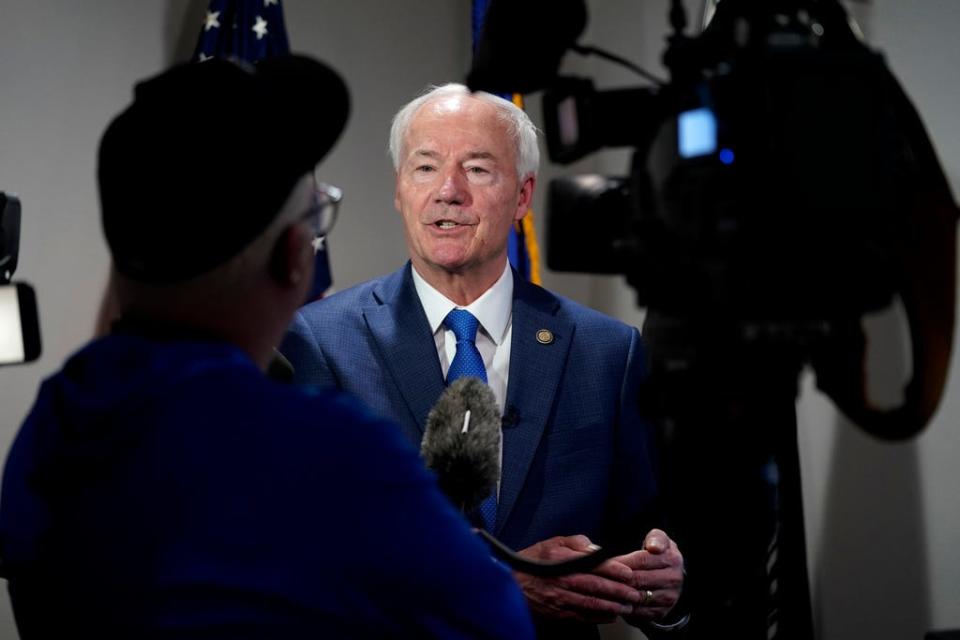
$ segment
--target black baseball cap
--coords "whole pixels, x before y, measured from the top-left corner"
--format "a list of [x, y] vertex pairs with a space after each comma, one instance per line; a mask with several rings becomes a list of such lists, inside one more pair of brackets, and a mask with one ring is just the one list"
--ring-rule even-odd
[[310, 172], [332, 147], [345, 126], [349, 111], [349, 91], [340, 76], [327, 65], [306, 56], [294, 55], [266, 59], [254, 65], [219, 59], [176, 66], [135, 86], [133, 103], [111, 122], [100, 141], [98, 175], [104, 233], [118, 272], [146, 283], [164, 284], [180, 282], [206, 272], [239, 253], [271, 224], [299, 178]]

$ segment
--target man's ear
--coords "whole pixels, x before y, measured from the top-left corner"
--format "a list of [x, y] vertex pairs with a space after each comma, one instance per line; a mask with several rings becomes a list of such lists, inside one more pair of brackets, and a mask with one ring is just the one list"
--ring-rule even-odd
[[312, 242], [312, 234], [305, 224], [292, 224], [284, 229], [275, 243], [271, 256], [269, 269], [271, 277], [284, 286], [297, 286], [305, 279], [311, 276], [314, 259], [314, 252]]
[[394, 204], [395, 210], [400, 213], [402, 213], [400, 197], [400, 174], [398, 170], [395, 175], [395, 183]]
[[518, 200], [517, 208], [515, 214], [515, 221], [521, 221], [528, 211], [532, 203], [534, 189], [536, 182], [536, 176], [532, 174], [526, 177], [521, 185]]

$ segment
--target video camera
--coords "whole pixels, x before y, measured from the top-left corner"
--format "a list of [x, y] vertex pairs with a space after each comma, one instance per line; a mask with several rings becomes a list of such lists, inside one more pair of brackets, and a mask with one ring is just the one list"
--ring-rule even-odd
[[[957, 209], [923, 124], [881, 56], [860, 40], [839, 0], [723, 0], [701, 35], [686, 36], [683, 2], [673, 0], [669, 16], [673, 28], [663, 59], [672, 79], [652, 86], [601, 92], [588, 79], [556, 76], [560, 59], [567, 50], [616, 57], [575, 43], [587, 21], [583, 0], [527, 1], [520, 8], [511, 3], [492, 4], [468, 85], [490, 91], [543, 91], [544, 124], [549, 155], [554, 162], [567, 164], [605, 147], [633, 147], [630, 171], [624, 176], [578, 175], [552, 180], [547, 203], [547, 263], [551, 270], [625, 274], [640, 304], [673, 326], [659, 341], [688, 342], [695, 326], [723, 327], [720, 339], [745, 347], [773, 340], [794, 347], [802, 342], [800, 359], [814, 357], [817, 346], [858, 331], [861, 315], [887, 307], [896, 296], [903, 298], [914, 344], [915, 381], [935, 386], [922, 413], [914, 416], [911, 433], [932, 414], [931, 396], [938, 398], [947, 367], [939, 358], [934, 371], [923, 371], [930, 342], [919, 335], [935, 326], [939, 350], [949, 353], [952, 335], [954, 238]], [[514, 31], [549, 11], [559, 24], [543, 42], [528, 43]], [[950, 304], [933, 321], [912, 301], [931, 296]], [[937, 284], [925, 283], [918, 255], [924, 253], [938, 264]], [[857, 395], [858, 390], [845, 389], [837, 395]]]
[[31, 286], [23, 282], [11, 283], [11, 279], [17, 266], [19, 251], [21, 209], [19, 200], [16, 196], [0, 192], [0, 366], [34, 361], [39, 357], [41, 350], [40, 337], [35, 294]]
[[[785, 638], [812, 639], [796, 408], [799, 373], [810, 364], [818, 386], [852, 422], [876, 437], [893, 440], [911, 437], [926, 426], [939, 404], [946, 382], [954, 330], [957, 206], [922, 122], [880, 55], [861, 41], [839, 0], [721, 0], [703, 33], [688, 37], [682, 0], [670, 1], [668, 44], [663, 59], [671, 80], [662, 82], [617, 56], [577, 43], [587, 18], [584, 0], [492, 0], [467, 85], [496, 93], [543, 91], [544, 126], [550, 159], [565, 165], [603, 148], [632, 147], [632, 162], [623, 176], [579, 175], [552, 180], [547, 195], [546, 262], [553, 270], [624, 274], [647, 312], [643, 332], [650, 369], [637, 398], [660, 440], [662, 502], [671, 534], [682, 549], [691, 574], [689, 637], [769, 638], [771, 619]], [[876, 407], [866, 390], [866, 337], [861, 321], [863, 314], [885, 308], [898, 299], [910, 333], [912, 372], [898, 407]], [[626, 65], [654, 82], [652, 86], [599, 91], [589, 79], [558, 76], [559, 63], [567, 51], [597, 55]], [[729, 556], [716, 550], [737, 549], [737, 571], [730, 571]]]
[[753, 319], [824, 319], [836, 313], [859, 313], [888, 305], [895, 289], [891, 250], [904, 217], [909, 148], [894, 110], [896, 87], [881, 57], [855, 38], [842, 8], [836, 2], [724, 0], [707, 30], [695, 39], [674, 32], [664, 58], [674, 81], [659, 87], [597, 92], [589, 79], [556, 78], [543, 96], [546, 139], [551, 160], [567, 164], [604, 147], [635, 147], [628, 176], [575, 176], [552, 181], [548, 197], [548, 264], [553, 270], [625, 274], [637, 292], [639, 305], [674, 311], [710, 311]]
[[[543, 91], [544, 126], [550, 159], [564, 165], [606, 147], [633, 148], [632, 160], [624, 176], [578, 175], [552, 180], [547, 195], [546, 263], [554, 270], [625, 275], [647, 313], [643, 331], [650, 367], [638, 398], [662, 445], [661, 495], [671, 534], [681, 547], [692, 577], [690, 637], [768, 637], [772, 619], [788, 638], [812, 638], [796, 410], [799, 372], [811, 364], [819, 386], [850, 420], [875, 437], [900, 440], [920, 432], [934, 414], [945, 388], [954, 331], [957, 206], [922, 121], [879, 54], [861, 41], [839, 0], [721, 0], [704, 32], [689, 37], [682, 0], [671, 0], [665, 62], [671, 80], [663, 82], [615, 55], [577, 43], [587, 21], [585, 0], [492, 0], [467, 83], [473, 89], [502, 93]], [[885, 308], [899, 299], [910, 335], [912, 372], [899, 407], [876, 407], [866, 390], [866, 338], [861, 321], [863, 314]], [[569, 50], [622, 63], [652, 81], [653, 86], [599, 91], [589, 79], [558, 76], [560, 60]], [[737, 549], [738, 571], [730, 572], [729, 557], [717, 549]]]

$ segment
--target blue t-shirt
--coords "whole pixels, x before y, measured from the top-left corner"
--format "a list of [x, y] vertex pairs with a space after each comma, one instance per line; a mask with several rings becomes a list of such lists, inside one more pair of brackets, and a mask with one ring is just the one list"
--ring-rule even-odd
[[155, 340], [133, 335], [113, 335], [90, 344], [45, 383], [8, 456], [0, 501], [0, 547], [18, 627], [24, 640], [56, 636], [218, 638], [358, 637], [527, 638], [533, 634], [525, 602], [509, 571], [497, 564], [440, 492], [433, 477], [394, 424], [374, 417], [352, 398], [333, 391], [307, 390], [267, 380], [243, 352], [227, 344], [184, 340]]

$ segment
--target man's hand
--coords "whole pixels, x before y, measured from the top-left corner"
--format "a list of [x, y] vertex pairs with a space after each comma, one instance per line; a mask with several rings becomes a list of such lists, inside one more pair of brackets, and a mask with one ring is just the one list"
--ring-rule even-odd
[[627, 621], [633, 624], [642, 621], [659, 621], [671, 610], [678, 601], [683, 584], [683, 558], [676, 544], [660, 529], [652, 529], [647, 535], [642, 549], [613, 559], [631, 568], [633, 575], [632, 583], [641, 594], [640, 601], [630, 613], [624, 616]]
[[[641, 592], [630, 585], [634, 582], [635, 572], [630, 566], [618, 559], [608, 559], [589, 573], [580, 573], [554, 578], [544, 578], [518, 572], [514, 573], [532, 612], [549, 618], [575, 620], [597, 624], [613, 622], [618, 616], [635, 612], [641, 600]], [[556, 537], [540, 542], [520, 551], [520, 555], [536, 560], [557, 561], [585, 555], [598, 549], [585, 535]]]

